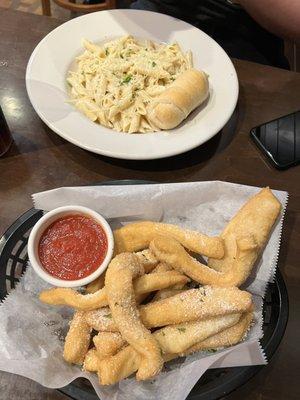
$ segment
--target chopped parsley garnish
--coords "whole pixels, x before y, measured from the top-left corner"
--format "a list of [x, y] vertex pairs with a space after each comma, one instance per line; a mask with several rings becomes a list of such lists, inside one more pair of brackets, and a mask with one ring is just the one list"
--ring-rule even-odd
[[155, 67], [157, 65], [156, 62], [153, 61], [152, 63], [152, 67]]
[[131, 81], [132, 77], [131, 75], [127, 75], [123, 80], [121, 84], [129, 83]]
[[112, 316], [110, 313], [105, 315], [103, 316], [110, 319], [112, 318]]
[[109, 49], [107, 48], [106, 47], [105, 52], [106, 56], [110, 55], [109, 54]]
[[121, 54], [120, 55], [120, 56], [123, 60], [124, 56]]
[[163, 356], [163, 352], [161, 348], [160, 347], [160, 352], [161, 356]]
[[174, 81], [176, 79], [173, 77], [171, 77], [170, 80]]
[[208, 349], [207, 352], [212, 353], [214, 353], [218, 351], [215, 349]]
[[177, 328], [179, 332], [185, 332], [186, 330], [186, 328], [182, 327], [178, 327], [180, 328]]

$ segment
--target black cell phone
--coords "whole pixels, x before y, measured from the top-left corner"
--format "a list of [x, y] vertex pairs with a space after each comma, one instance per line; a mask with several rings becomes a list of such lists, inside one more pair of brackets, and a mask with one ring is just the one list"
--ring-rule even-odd
[[261, 125], [250, 130], [250, 134], [254, 141], [278, 169], [284, 169], [297, 164], [300, 162], [300, 111], [284, 116]]

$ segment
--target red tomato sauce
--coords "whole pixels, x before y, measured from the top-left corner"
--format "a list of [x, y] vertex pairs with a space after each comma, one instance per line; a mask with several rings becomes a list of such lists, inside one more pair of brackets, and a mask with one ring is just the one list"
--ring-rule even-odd
[[39, 242], [38, 251], [40, 261], [44, 269], [52, 276], [65, 280], [77, 280], [86, 277], [95, 271], [103, 261], [107, 253], [108, 247], [107, 237], [102, 226], [93, 219], [83, 214], [77, 215], [69, 215], [61, 218], [52, 223], [43, 233]]

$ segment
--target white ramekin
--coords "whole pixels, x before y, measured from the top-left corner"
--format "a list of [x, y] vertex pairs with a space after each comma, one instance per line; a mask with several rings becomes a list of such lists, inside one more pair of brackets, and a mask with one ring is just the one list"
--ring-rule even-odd
[[[37, 274], [45, 281], [55, 286], [64, 287], [77, 287], [86, 285], [94, 280], [104, 272], [112, 258], [114, 246], [114, 239], [112, 231], [106, 220], [98, 213], [86, 207], [80, 206], [63, 206], [46, 213], [34, 226], [30, 234], [28, 242], [28, 254], [30, 263]], [[38, 252], [38, 246], [41, 236], [48, 226], [52, 224], [56, 220], [65, 216], [80, 214], [86, 215], [92, 218], [102, 226], [107, 237], [108, 247], [106, 256], [103, 261], [93, 273], [84, 278], [76, 280], [65, 280], [54, 277], [47, 272], [43, 267], [39, 259]]]

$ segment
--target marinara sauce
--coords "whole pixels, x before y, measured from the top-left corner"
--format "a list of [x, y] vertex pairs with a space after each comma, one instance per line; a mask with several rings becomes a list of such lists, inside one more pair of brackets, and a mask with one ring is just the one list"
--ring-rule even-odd
[[81, 214], [68, 215], [57, 220], [50, 225], [43, 233], [40, 239], [38, 250], [40, 261], [44, 269], [51, 275], [57, 278], [65, 280], [77, 280], [86, 277], [95, 271], [102, 263], [107, 253], [108, 247], [107, 237], [102, 226], [93, 219], [88, 216]]

